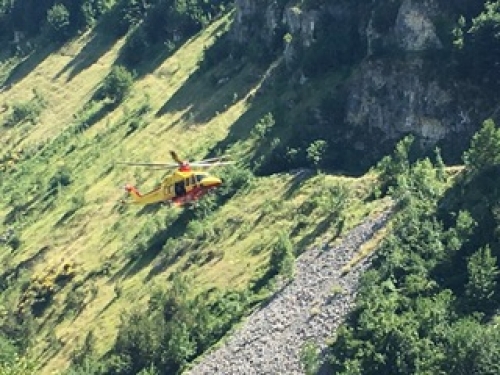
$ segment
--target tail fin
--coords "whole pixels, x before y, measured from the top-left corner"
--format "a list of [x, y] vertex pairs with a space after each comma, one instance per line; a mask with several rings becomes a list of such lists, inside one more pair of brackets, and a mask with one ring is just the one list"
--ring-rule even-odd
[[125, 189], [129, 194], [132, 198], [132, 203], [136, 202], [140, 202], [139, 201], [142, 196], [140, 192], [138, 191], [136, 187], [128, 184], [125, 187]]

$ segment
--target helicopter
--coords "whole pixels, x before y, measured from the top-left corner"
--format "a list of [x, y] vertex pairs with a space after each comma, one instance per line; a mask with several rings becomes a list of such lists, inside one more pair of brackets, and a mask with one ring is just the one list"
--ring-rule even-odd
[[206, 159], [192, 162], [181, 160], [175, 151], [170, 151], [170, 155], [176, 163], [145, 163], [123, 162], [116, 163], [122, 165], [147, 167], [156, 169], [161, 168], [176, 169], [174, 172], [163, 178], [158, 187], [142, 195], [134, 185], [126, 184], [125, 189], [130, 198], [121, 202], [125, 203], [143, 205], [148, 205], [158, 203], [169, 203], [177, 206], [181, 206], [187, 203], [193, 203], [222, 184], [222, 180], [218, 177], [209, 174], [207, 170], [202, 170], [218, 166], [233, 164], [233, 162], [228, 160], [225, 156]]

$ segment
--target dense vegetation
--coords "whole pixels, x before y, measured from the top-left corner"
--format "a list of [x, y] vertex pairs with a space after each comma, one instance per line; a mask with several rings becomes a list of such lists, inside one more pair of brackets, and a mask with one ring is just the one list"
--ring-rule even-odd
[[383, 164], [382, 175], [399, 170], [389, 189], [399, 201], [400, 209], [394, 220], [391, 234], [382, 243], [372, 269], [364, 275], [356, 305], [346, 324], [337, 334], [336, 342], [331, 349], [331, 361], [336, 374], [497, 374], [500, 367], [499, 329], [496, 314], [500, 301], [498, 290], [500, 249], [497, 238], [500, 222], [498, 214], [499, 191], [500, 131], [490, 119], [473, 138], [470, 149], [464, 155], [465, 169], [448, 189], [446, 175], [439, 163], [433, 165], [427, 158], [411, 164], [407, 158], [411, 139], [400, 143], [396, 154]]

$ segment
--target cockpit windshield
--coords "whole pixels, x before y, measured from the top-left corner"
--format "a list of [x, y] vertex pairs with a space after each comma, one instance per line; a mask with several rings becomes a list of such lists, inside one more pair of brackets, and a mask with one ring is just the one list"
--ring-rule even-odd
[[196, 180], [198, 183], [202, 181], [201, 180], [206, 176], [202, 174], [196, 174], [195, 176]]

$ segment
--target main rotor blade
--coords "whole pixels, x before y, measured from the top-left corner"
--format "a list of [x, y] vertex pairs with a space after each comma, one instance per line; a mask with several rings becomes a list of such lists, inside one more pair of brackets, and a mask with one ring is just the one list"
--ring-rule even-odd
[[116, 164], [132, 166], [136, 166], [153, 167], [173, 168], [179, 167], [178, 166], [178, 164], [168, 163], [144, 163], [126, 162], [117, 162]]
[[180, 159], [175, 151], [171, 150], [170, 153], [174, 161], [175, 161], [179, 164], [182, 164], [182, 160]]
[[188, 164], [191, 166], [210, 167], [220, 166], [225, 165], [230, 165], [236, 163], [232, 161], [222, 161], [220, 162], [195, 162]]
[[219, 161], [227, 161], [227, 158], [228, 160], [230, 156], [228, 155], [223, 155], [219, 157], [217, 157], [209, 158], [198, 161], [195, 161], [192, 163], [214, 162]]

